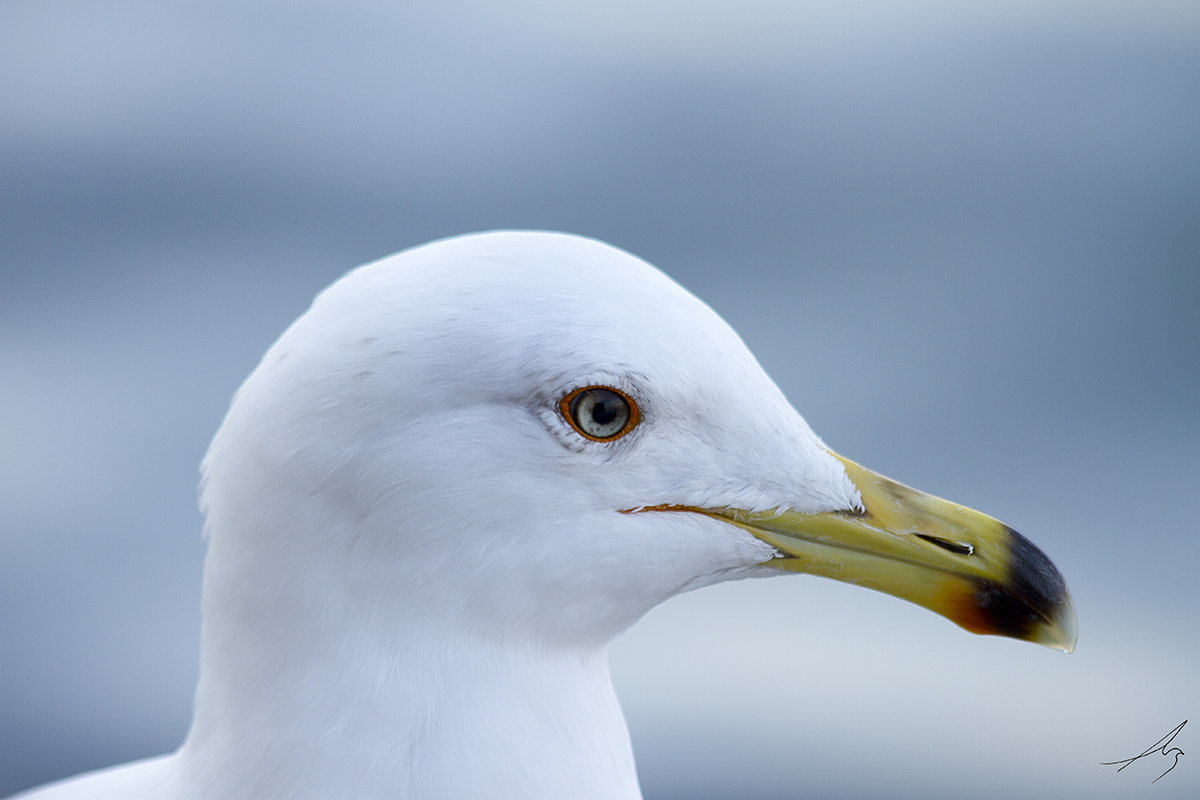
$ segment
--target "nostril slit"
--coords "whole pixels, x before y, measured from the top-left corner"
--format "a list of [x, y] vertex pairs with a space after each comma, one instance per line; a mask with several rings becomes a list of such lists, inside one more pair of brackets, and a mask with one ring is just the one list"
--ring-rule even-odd
[[929, 535], [921, 534], [915, 534], [916, 537], [928, 542], [947, 551], [958, 555], [969, 556], [973, 555], [974, 549], [970, 544], [952, 541]]

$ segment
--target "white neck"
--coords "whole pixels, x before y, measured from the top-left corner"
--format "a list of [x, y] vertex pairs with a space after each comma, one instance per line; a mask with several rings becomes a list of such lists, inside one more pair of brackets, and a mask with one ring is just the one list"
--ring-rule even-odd
[[[203, 652], [193, 727], [179, 755], [184, 782], [221, 798], [476, 798], [640, 798], [627, 728], [613, 690], [604, 646], [560, 648], [448, 630], [445, 626], [350, 608], [334, 593], [264, 591], [260, 583], [252, 598], [239, 588], [256, 583], [242, 572], [237, 581], [223, 580], [211, 552], [205, 584]], [[282, 625], [277, 620], [297, 620], [294, 627]]]

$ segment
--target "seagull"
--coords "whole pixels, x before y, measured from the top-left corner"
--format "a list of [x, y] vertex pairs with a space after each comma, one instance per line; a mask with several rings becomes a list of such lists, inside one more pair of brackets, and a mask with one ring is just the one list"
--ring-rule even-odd
[[442, 239], [360, 267], [326, 288], [273, 345], [238, 391], [202, 465], [201, 499], [208, 547], [203, 580], [201, 662], [192, 726], [177, 752], [72, 778], [19, 796], [24, 800], [180, 800], [497, 798], [626, 800], [641, 798], [628, 731], [610, 679], [606, 650], [611, 640], [669, 597], [720, 582], [792, 572], [818, 575], [882, 591], [928, 608], [972, 632], [1014, 637], [1070, 652], [1076, 640], [1076, 617], [1063, 577], [1044, 554], [1020, 534], [990, 517], [895, 483], [830, 451], [792, 407], [730, 326], [702, 302], [648, 263], [603, 242], [558, 232], [500, 231]]

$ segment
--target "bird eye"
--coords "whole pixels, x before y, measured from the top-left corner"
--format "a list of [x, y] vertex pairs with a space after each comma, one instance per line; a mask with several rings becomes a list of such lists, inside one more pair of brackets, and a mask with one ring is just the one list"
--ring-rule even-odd
[[564, 416], [575, 430], [587, 438], [596, 441], [611, 441], [628, 433], [639, 422], [639, 414], [636, 404], [625, 394], [615, 389], [601, 386], [590, 386], [572, 391], [560, 401], [560, 408]]

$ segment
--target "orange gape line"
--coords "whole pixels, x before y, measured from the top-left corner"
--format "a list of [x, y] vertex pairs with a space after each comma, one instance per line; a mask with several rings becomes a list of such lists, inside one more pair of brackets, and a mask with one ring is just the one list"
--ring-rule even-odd
[[658, 504], [660, 505], [645, 506], [618, 510], [618, 513], [628, 514], [646, 512], [687, 512], [704, 514], [710, 516], [720, 516], [713, 512], [701, 508], [678, 505], [666, 504]]

